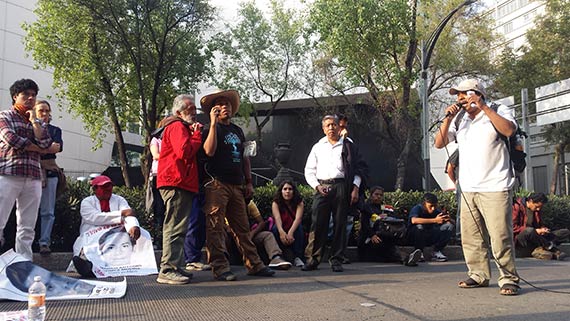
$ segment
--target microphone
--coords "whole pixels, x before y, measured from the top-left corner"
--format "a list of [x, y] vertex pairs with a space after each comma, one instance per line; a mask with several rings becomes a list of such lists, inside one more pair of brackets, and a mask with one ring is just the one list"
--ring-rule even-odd
[[[449, 110], [444, 116], [432, 124], [428, 130], [429, 133], [435, 126], [436, 125], [443, 122], [444, 119], [451, 116], [452, 116], [456, 115], [451, 112]], [[454, 105], [461, 109], [466, 104], [462, 102], [458, 102]]]

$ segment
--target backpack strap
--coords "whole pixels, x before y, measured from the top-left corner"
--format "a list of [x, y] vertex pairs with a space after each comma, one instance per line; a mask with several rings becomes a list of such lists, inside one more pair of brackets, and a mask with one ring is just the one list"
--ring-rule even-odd
[[459, 126], [461, 123], [463, 119], [464, 115], [466, 111], [462, 108], [457, 114], [454, 119], [455, 128], [456, 128], [455, 142], [458, 143], [457, 136], [457, 131], [459, 130]]

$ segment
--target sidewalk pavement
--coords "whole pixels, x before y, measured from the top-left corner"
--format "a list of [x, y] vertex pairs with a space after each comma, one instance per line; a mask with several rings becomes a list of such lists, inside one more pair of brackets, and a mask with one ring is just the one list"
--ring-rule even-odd
[[[156, 276], [127, 277], [128, 289], [124, 298], [118, 299], [61, 301], [47, 301], [47, 320], [217, 320], [286, 320], [377, 320], [382, 321], [419, 320], [423, 321], [442, 320], [486, 320], [507, 321], [511, 320], [554, 321], [565, 321], [570, 319], [569, 294], [556, 294], [535, 289], [522, 283], [521, 295], [514, 297], [501, 296], [496, 282], [497, 270], [493, 267], [493, 278], [489, 288], [463, 289], [457, 288], [457, 282], [466, 278], [466, 268], [463, 261], [456, 260], [442, 263], [428, 262], [412, 267], [386, 263], [356, 263], [345, 265], [345, 273], [334, 273], [326, 263], [320, 265], [318, 271], [304, 272], [297, 268], [286, 271], [278, 271], [275, 277], [267, 278], [247, 276], [242, 266], [232, 266], [232, 270], [238, 275], [238, 282], [213, 281], [211, 272], [196, 272], [191, 284], [182, 286], [161, 285], [155, 282]], [[517, 260], [517, 267], [521, 276], [537, 286], [570, 293], [570, 262], [546, 261], [525, 258]], [[0, 301], [0, 311], [22, 310], [27, 308], [24, 302]]]

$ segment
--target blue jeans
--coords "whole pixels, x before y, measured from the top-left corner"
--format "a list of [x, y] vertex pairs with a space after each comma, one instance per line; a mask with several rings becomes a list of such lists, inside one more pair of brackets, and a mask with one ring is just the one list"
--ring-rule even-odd
[[58, 177], [46, 177], [46, 186], [42, 188], [42, 192], [39, 210], [40, 215], [41, 229], [40, 235], [39, 244], [49, 246], [51, 242], [51, 234], [55, 218], [54, 212], [55, 208], [56, 194], [58, 182]]
[[273, 225], [272, 232], [274, 236], [277, 242], [282, 251], [283, 251], [290, 246], [295, 256], [303, 260], [304, 256], [305, 245], [304, 238], [305, 238], [303, 228], [301, 223], [294, 232], [293, 236], [295, 240], [292, 245], [288, 246], [284, 245], [281, 241], [277, 227]]
[[188, 229], [185, 237], [184, 246], [184, 251], [185, 261], [188, 263], [201, 261], [202, 249], [204, 246], [206, 238], [205, 216], [202, 210], [204, 203], [204, 194], [197, 194], [192, 203], [192, 208], [188, 222]]
[[423, 250], [424, 247], [433, 245], [435, 251], [441, 251], [447, 244], [451, 238], [453, 231], [454, 225], [448, 222], [443, 224], [419, 224], [411, 225], [409, 231], [414, 248], [417, 249]]

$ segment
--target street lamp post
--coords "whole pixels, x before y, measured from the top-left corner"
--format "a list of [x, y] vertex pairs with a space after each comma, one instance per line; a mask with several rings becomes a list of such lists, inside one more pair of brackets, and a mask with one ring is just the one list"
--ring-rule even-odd
[[427, 41], [422, 42], [421, 51], [422, 60], [421, 58], [421, 89], [422, 111], [422, 154], [424, 166], [424, 176], [423, 187], [426, 192], [432, 190], [431, 181], [430, 148], [430, 141], [428, 133], [429, 122], [428, 101], [428, 92], [427, 88], [428, 84], [427, 80], [429, 64], [435, 45], [441, 33], [446, 25], [455, 13], [465, 6], [471, 5], [478, 0], [466, 0], [453, 10], [442, 20], [434, 31], [430, 36]]

